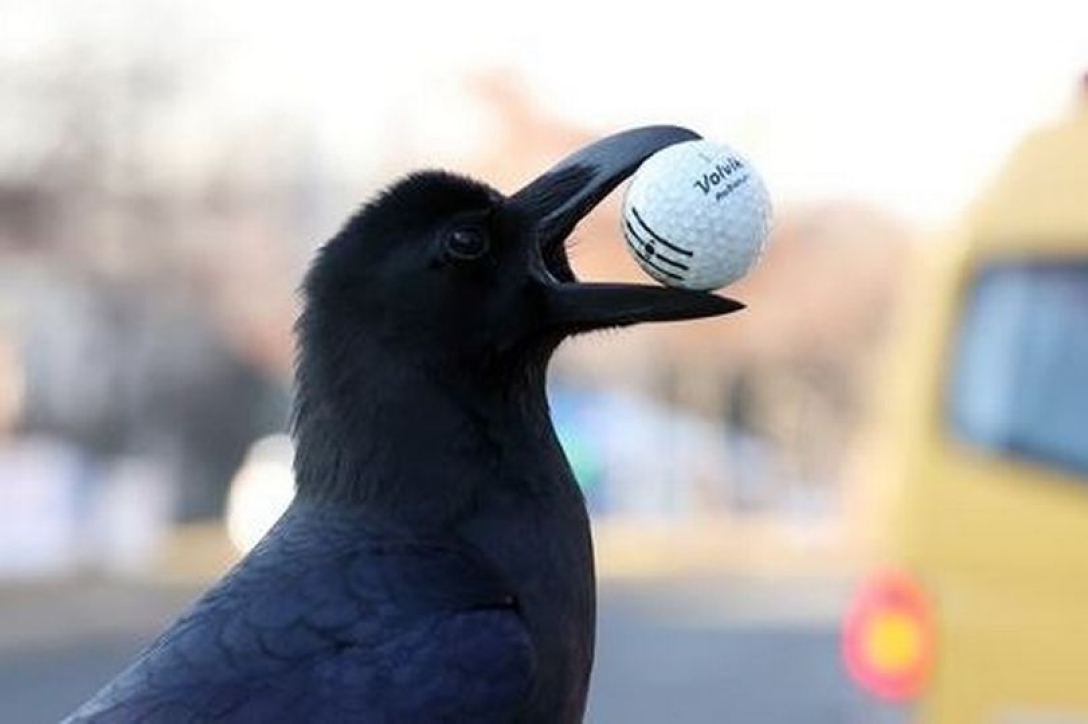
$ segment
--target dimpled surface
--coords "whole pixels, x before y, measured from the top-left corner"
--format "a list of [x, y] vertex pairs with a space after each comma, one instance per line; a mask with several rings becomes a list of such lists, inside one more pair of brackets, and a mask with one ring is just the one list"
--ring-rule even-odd
[[626, 192], [623, 205], [623, 231], [629, 250], [643, 269], [665, 285], [702, 290], [717, 289], [741, 278], [753, 268], [761, 256], [771, 223], [771, 202], [763, 181], [747, 161], [725, 145], [705, 140], [698, 140], [673, 145], [653, 155], [637, 171]]

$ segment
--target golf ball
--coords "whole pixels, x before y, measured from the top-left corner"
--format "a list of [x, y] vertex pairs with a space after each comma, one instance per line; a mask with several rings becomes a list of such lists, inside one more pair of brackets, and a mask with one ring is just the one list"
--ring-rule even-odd
[[636, 172], [624, 196], [622, 217], [623, 233], [630, 251], [643, 270], [662, 284], [696, 290], [717, 289], [738, 280], [750, 271], [759, 260], [769, 231], [772, 213], [769, 195], [761, 178], [745, 159], [725, 145], [707, 140], [695, 140], [667, 147], [647, 159]]

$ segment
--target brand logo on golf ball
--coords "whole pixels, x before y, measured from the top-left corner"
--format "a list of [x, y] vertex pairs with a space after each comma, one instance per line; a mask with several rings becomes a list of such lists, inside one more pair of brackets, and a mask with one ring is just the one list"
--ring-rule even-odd
[[[744, 169], [744, 163], [735, 157], [730, 156], [723, 162], [716, 162], [712, 171], [703, 173], [702, 178], [694, 180], [694, 187], [699, 189], [705, 195], [710, 195], [713, 191], [715, 200], [719, 201], [748, 180], [748, 173], [736, 178], [732, 178], [735, 174]], [[699, 155], [709, 163], [713, 161], [704, 155]], [[723, 182], [727, 182], [724, 187], [719, 188]]]
[[682, 282], [690, 268], [689, 263], [694, 255], [693, 251], [667, 240], [650, 227], [633, 204], [630, 208], [630, 216], [625, 216], [624, 221], [625, 238], [630, 248], [643, 263], [665, 277]]

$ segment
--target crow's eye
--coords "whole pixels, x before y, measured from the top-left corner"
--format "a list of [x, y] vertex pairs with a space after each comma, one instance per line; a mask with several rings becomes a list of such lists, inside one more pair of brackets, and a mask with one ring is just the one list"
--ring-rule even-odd
[[489, 251], [489, 241], [484, 231], [476, 227], [461, 227], [450, 232], [446, 240], [446, 248], [449, 255], [452, 259], [469, 261], [479, 259]]

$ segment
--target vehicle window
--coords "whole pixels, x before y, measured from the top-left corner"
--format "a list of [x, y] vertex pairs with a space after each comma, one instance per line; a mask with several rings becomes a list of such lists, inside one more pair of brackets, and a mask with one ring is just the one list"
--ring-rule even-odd
[[1088, 259], [1074, 262], [1004, 264], [986, 268], [977, 275], [967, 294], [956, 343], [948, 397], [952, 429], [964, 441], [988, 450], [1024, 458], [1088, 476]]

